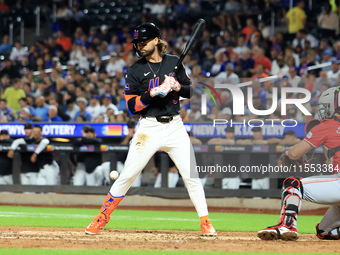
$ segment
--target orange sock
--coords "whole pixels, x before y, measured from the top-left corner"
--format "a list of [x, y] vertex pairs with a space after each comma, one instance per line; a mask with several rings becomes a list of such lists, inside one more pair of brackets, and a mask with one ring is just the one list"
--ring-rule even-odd
[[115, 210], [119, 203], [124, 197], [125, 196], [119, 197], [114, 197], [109, 193], [108, 193], [103, 204], [101, 208], [100, 213], [104, 215], [106, 219], [106, 222], [109, 222], [111, 213]]
[[208, 216], [203, 216], [199, 218], [202, 220], [200, 221], [208, 221], [209, 220]]

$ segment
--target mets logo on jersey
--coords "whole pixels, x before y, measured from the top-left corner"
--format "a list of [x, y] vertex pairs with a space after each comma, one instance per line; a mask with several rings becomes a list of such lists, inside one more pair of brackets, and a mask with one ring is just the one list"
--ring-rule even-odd
[[125, 86], [125, 90], [129, 90], [129, 84], [126, 83]]

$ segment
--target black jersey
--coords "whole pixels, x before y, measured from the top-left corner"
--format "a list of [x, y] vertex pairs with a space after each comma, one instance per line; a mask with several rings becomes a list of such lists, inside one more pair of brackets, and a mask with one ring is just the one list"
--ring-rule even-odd
[[[39, 167], [37, 161], [34, 163], [32, 163], [31, 158], [34, 152], [21, 152], [21, 157], [22, 165], [21, 172], [24, 173], [35, 172], [39, 172]], [[25, 138], [26, 144], [36, 144], [35, 140], [30, 138]]]
[[162, 85], [166, 75], [170, 76], [179, 58], [176, 56], [167, 54], [163, 54], [163, 60], [159, 63], [148, 62], [145, 57], [142, 58], [137, 61], [129, 68], [125, 77], [126, 79], [125, 98], [129, 109], [132, 114], [139, 114], [144, 117], [149, 116], [157, 117], [158, 116], [170, 116], [179, 114], [180, 110], [179, 96], [190, 98], [190, 94], [191, 82], [185, 71], [184, 65], [180, 65], [176, 78], [181, 85], [181, 90], [178, 92], [174, 91], [170, 92], [164, 99], [156, 95], [153, 99], [150, 95], [149, 91], [153, 88]]
[[[12, 163], [13, 159], [7, 157], [7, 151], [1, 151], [0, 154], [0, 176], [3, 175], [8, 175], [12, 174]], [[9, 147], [13, 141], [12, 139], [3, 139], [5, 140], [0, 140], [0, 144], [2, 145], [6, 145]]]

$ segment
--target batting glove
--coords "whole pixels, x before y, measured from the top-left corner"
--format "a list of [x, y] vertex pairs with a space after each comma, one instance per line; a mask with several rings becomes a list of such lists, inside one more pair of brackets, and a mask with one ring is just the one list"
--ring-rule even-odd
[[160, 90], [159, 96], [161, 97], [165, 97], [171, 90], [171, 83], [169, 82], [170, 81], [165, 79], [163, 83], [159, 86]]
[[152, 97], [156, 96], [158, 95], [162, 97], [165, 97], [170, 91], [171, 90], [170, 83], [165, 83], [163, 82], [160, 86], [152, 88], [150, 91], [151, 98]]
[[171, 86], [171, 89], [177, 92], [181, 89], [181, 86], [179, 82], [173, 77], [165, 75], [165, 81], [169, 82]]

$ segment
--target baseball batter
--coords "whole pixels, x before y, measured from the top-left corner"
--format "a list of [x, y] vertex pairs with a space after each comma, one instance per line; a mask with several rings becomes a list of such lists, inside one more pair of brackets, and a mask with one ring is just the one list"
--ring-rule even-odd
[[166, 54], [167, 43], [161, 39], [160, 30], [152, 23], [143, 23], [134, 32], [134, 47], [141, 58], [127, 70], [126, 79], [125, 97], [129, 111], [133, 114], [141, 114], [136, 133], [131, 141], [124, 168], [119, 178], [115, 181], [106, 197], [99, 214], [85, 229], [86, 234], [95, 234], [109, 222], [111, 214], [116, 208], [125, 195], [131, 185], [157, 150], [166, 151], [176, 165], [186, 185], [190, 197], [201, 220], [201, 227], [204, 235], [213, 236], [218, 235], [208, 218], [208, 211], [204, 191], [198, 176], [193, 176], [195, 167], [195, 163], [192, 162], [195, 158], [190, 140], [179, 114], [180, 110], [179, 97], [190, 98], [191, 83], [182, 65], [175, 79], [170, 76], [178, 60], [178, 57]]
[[326, 213], [320, 223], [316, 225], [316, 235], [321, 239], [336, 240], [340, 239], [340, 196], [338, 192], [340, 189], [340, 172], [339, 174], [340, 161], [340, 87], [332, 87], [322, 93], [319, 100], [318, 111], [319, 116], [322, 121], [320, 124], [312, 128], [304, 139], [286, 151], [287, 156], [292, 160], [296, 160], [300, 158], [309, 151], [322, 145], [325, 149], [325, 154], [328, 160], [328, 171], [334, 173], [331, 175], [323, 175], [299, 179], [292, 177], [287, 178], [283, 183], [281, 215], [277, 225], [258, 231], [258, 237], [263, 240], [283, 239], [284, 240], [294, 240], [298, 239], [297, 218], [301, 205], [301, 199], [317, 203], [331, 205]]

